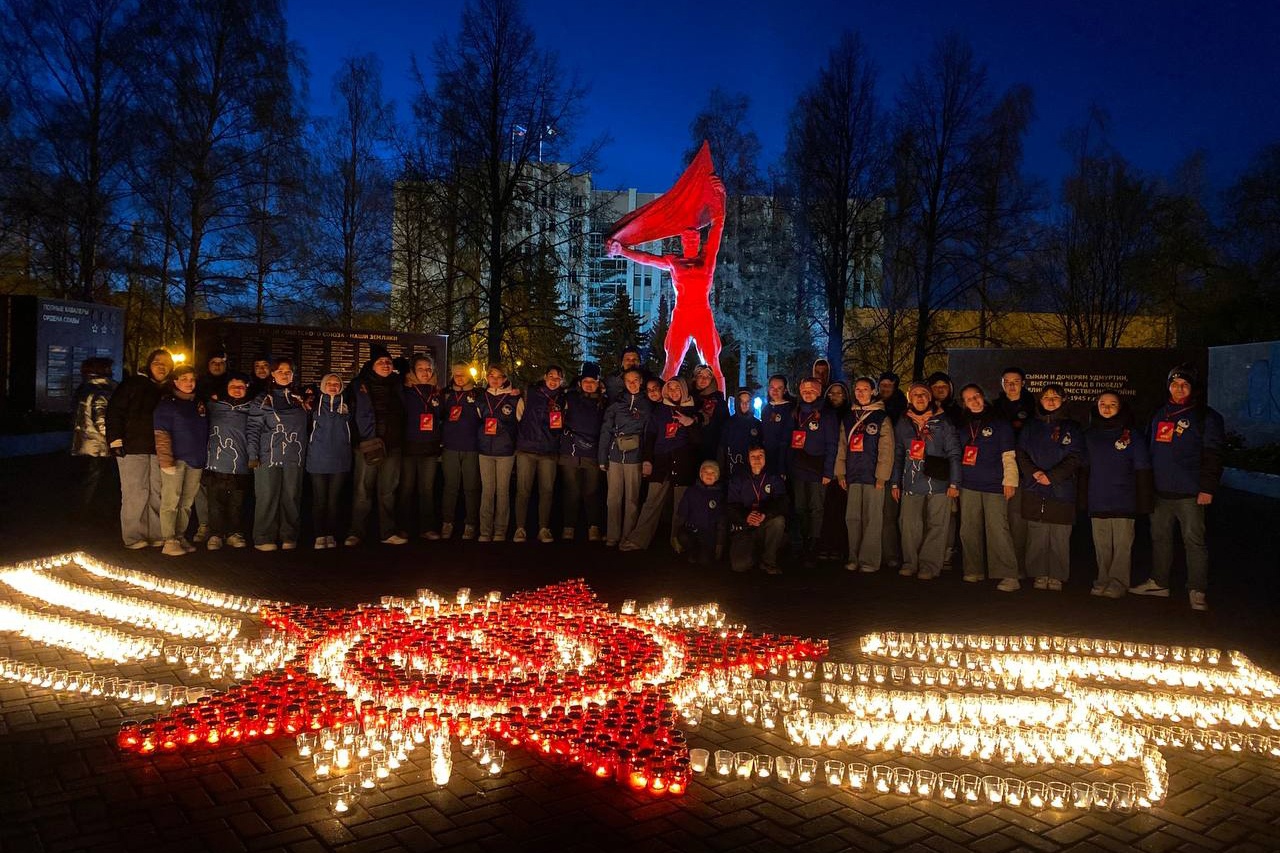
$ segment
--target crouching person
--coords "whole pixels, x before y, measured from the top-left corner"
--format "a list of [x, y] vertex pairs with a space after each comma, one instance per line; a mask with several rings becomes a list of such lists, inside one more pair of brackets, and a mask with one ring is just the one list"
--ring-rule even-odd
[[778, 559], [779, 552], [786, 539], [787, 494], [785, 482], [780, 474], [766, 472], [766, 452], [762, 447], [749, 449], [747, 457], [748, 467], [731, 478], [727, 496], [729, 528], [729, 546], [731, 569], [736, 572], [746, 572], [758, 566], [769, 574], [781, 574]]
[[207, 523], [210, 531], [205, 546], [210, 550], [217, 550], [226, 545], [235, 548], [245, 548], [243, 516], [244, 497], [253, 480], [248, 465], [247, 427], [251, 404], [248, 394], [248, 379], [240, 375], [233, 375], [227, 381], [223, 390], [212, 393], [207, 404], [210, 431], [208, 440], [207, 461], [202, 480], [208, 499]]
[[701, 463], [698, 482], [687, 490], [681, 500], [677, 515], [684, 523], [675, 533], [677, 552], [685, 554], [690, 562], [705, 565], [722, 557], [724, 536], [724, 490], [720, 482], [720, 469], [717, 462], [709, 460]]

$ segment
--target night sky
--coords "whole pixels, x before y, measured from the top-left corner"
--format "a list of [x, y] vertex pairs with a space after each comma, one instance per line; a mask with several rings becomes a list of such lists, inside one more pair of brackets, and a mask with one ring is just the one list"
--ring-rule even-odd
[[[905, 74], [927, 54], [935, 37], [956, 31], [970, 40], [997, 91], [1019, 82], [1034, 88], [1037, 116], [1027, 143], [1027, 170], [1055, 187], [1069, 165], [1059, 143], [1066, 128], [1080, 124], [1095, 101], [1112, 115], [1112, 139], [1119, 151], [1148, 173], [1166, 174], [1195, 149], [1207, 150], [1210, 182], [1223, 188], [1263, 145], [1280, 139], [1280, 4], [1269, 2], [1195, 2], [1146, 0], [1043, 2], [846, 2], [738, 0], [649, 0], [639, 3], [586, 0], [527, 0], [525, 7], [542, 46], [559, 52], [563, 67], [576, 69], [591, 86], [581, 135], [610, 135], [596, 186], [661, 191], [679, 174], [681, 153], [689, 143], [689, 123], [714, 85], [751, 95], [752, 122], [764, 145], [762, 167], [777, 158], [784, 148], [786, 119], [797, 93], [810, 82], [841, 28], [859, 31], [880, 71], [881, 97], [889, 103]], [[405, 118], [414, 90], [407, 71], [413, 52], [429, 70], [432, 47], [440, 35], [456, 33], [462, 0], [291, 0], [288, 12], [290, 34], [306, 51], [314, 113], [329, 111], [330, 80], [342, 55], [374, 51], [383, 61], [385, 92]]]

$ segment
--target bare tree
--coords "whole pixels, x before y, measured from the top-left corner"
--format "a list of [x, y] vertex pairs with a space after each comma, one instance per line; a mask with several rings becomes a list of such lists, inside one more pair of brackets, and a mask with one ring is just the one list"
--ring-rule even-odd
[[574, 241], [585, 240], [586, 194], [583, 177], [591, 171], [603, 139], [588, 143], [575, 154], [568, 153], [586, 91], [574, 76], [563, 73], [555, 54], [540, 49], [518, 0], [471, 0], [463, 11], [460, 30], [454, 39], [441, 39], [434, 52], [435, 82], [429, 91], [424, 81], [415, 109], [419, 118], [421, 142], [429, 152], [423, 188], [437, 194], [434, 205], [452, 205], [457, 239], [446, 242], [451, 258], [459, 245], [465, 258], [474, 248], [481, 261], [476, 269], [460, 264], [443, 272], [448, 281], [467, 276], [467, 288], [479, 297], [486, 358], [495, 359], [510, 355], [508, 289], [537, 278], [526, 268], [543, 264], [542, 248], [550, 246], [571, 253]]
[[800, 96], [791, 114], [786, 159], [794, 187], [798, 235], [804, 256], [820, 281], [825, 311], [826, 353], [836, 376], [843, 374], [845, 324], [853, 283], [864, 275], [872, 256], [864, 250], [875, 243], [880, 225], [876, 215], [884, 172], [883, 126], [875, 94], [876, 72], [858, 35], [846, 32], [829, 54], [816, 79]]
[[310, 241], [311, 278], [326, 313], [346, 328], [355, 324], [359, 313], [379, 305], [389, 281], [388, 264], [393, 206], [391, 173], [386, 164], [395, 136], [393, 103], [383, 100], [380, 63], [375, 56], [368, 54], [346, 58], [334, 78], [332, 96], [337, 114], [316, 122], [316, 177], [313, 183], [314, 240]]
[[254, 182], [254, 166], [273, 141], [264, 126], [268, 119], [288, 113], [273, 106], [296, 97], [294, 78], [298, 63], [296, 52], [287, 41], [280, 0], [193, 0], [175, 5], [164, 0], [142, 0], [143, 42], [135, 88], [146, 109], [143, 119], [154, 140], [140, 185], [144, 198], [157, 196], [148, 189], [155, 176], [173, 186], [163, 205], [152, 204], [152, 216], [163, 221], [162, 230], [172, 235], [173, 259], [179, 264], [178, 285], [183, 340], [190, 341], [196, 313], [204, 308], [210, 296], [238, 291], [243, 282], [224, 267], [224, 236], [243, 225], [247, 218], [246, 187]]
[[16, 125], [29, 141], [24, 164], [13, 163], [5, 206], [28, 224], [27, 234], [39, 241], [42, 270], [53, 279], [55, 293], [90, 300], [103, 299], [110, 288], [105, 276], [113, 269], [124, 237], [122, 201], [127, 197], [126, 166], [133, 138], [132, 99], [128, 71], [134, 55], [136, 3], [132, 0], [9, 0], [0, 11], [0, 51], [11, 84], [9, 90]]
[[1142, 270], [1154, 245], [1152, 224], [1153, 186], [1139, 173], [1106, 141], [1106, 116], [1095, 108], [1084, 126], [1068, 133], [1066, 143], [1074, 159], [1073, 169], [1063, 182], [1061, 214], [1053, 229], [1046, 256], [1051, 298], [1068, 347], [1118, 347], [1133, 319], [1150, 300]]

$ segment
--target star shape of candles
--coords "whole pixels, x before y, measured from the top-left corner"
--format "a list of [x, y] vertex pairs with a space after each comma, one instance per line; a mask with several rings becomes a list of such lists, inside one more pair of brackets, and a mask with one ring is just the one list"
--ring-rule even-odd
[[325, 608], [302, 605], [264, 605], [260, 617], [298, 653], [283, 665], [220, 693], [203, 695], [155, 720], [122, 726], [117, 742], [123, 750], [147, 753], [249, 741], [355, 726], [365, 731], [416, 733], [425, 738], [441, 732], [456, 736], [465, 744], [489, 737], [538, 753], [549, 760], [658, 794], [683, 794], [689, 779], [688, 749], [669, 696], [682, 683], [728, 672], [759, 673], [786, 661], [819, 658], [828, 651], [825, 641], [763, 635], [723, 627], [714, 606], [676, 610], [660, 604], [640, 612], [611, 612], [580, 579], [502, 598], [496, 591], [474, 601], [464, 589], [449, 602], [425, 589], [414, 600], [385, 597], [379, 606]]

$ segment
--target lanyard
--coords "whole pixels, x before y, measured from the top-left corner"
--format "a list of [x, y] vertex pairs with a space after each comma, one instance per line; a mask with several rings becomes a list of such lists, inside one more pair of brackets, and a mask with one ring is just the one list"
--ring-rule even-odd
[[980, 429], [981, 422], [974, 422], [969, 424], [969, 430], [971, 438], [970, 444], [976, 444]]
[[767, 475], [761, 474], [759, 481], [760, 486], [758, 489], [755, 477], [749, 478], [749, 482], [755, 494], [756, 499], [755, 504], [758, 506], [763, 499], [763, 489], [764, 481]]
[[[805, 417], [803, 425], [805, 428], [811, 423], [820, 421], [821, 413], [820, 408], [813, 408]], [[798, 406], [795, 412], [795, 420], [798, 426], [800, 424], [800, 411]]]
[[554, 392], [551, 394], [547, 394], [545, 387], [539, 388], [539, 392], [547, 401], [551, 411], [559, 411], [560, 407], [556, 400], [556, 395]]

